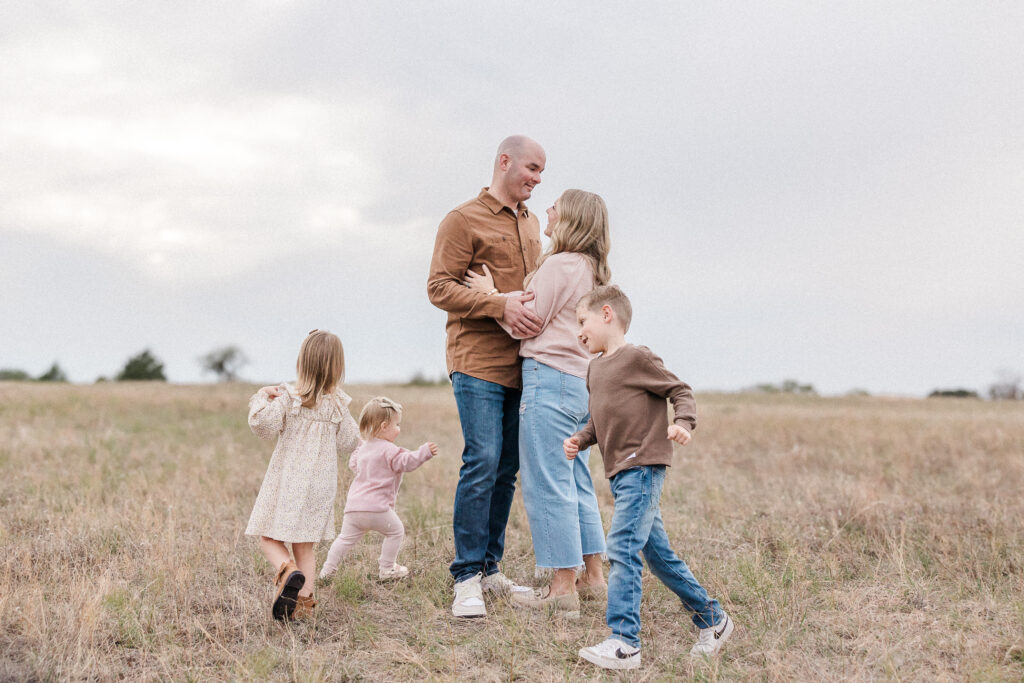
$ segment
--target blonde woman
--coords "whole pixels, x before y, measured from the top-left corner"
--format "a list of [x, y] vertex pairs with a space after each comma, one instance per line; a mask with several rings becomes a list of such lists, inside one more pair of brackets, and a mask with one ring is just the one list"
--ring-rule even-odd
[[[550, 586], [537, 592], [512, 594], [516, 604], [578, 616], [580, 595], [603, 597], [606, 590], [602, 562], [606, 547], [601, 518], [586, 455], [568, 462], [564, 456], [561, 443], [589, 421], [586, 375], [591, 355], [577, 338], [576, 304], [582, 296], [611, 279], [607, 259], [610, 246], [607, 209], [600, 195], [570, 188], [547, 210], [548, 224], [545, 233], [552, 242], [524, 283], [527, 291], [535, 297], [524, 305], [542, 319], [541, 332], [526, 339], [507, 330], [511, 336], [522, 339], [520, 355], [523, 359], [519, 443], [522, 488], [534, 546], [537, 576], [551, 576]], [[483, 274], [467, 272], [464, 283], [473, 290], [496, 293], [486, 265]]]

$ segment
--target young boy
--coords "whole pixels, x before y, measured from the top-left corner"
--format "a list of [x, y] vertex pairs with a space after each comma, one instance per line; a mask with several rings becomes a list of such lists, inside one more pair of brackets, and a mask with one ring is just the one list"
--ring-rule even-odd
[[[716, 600], [712, 600], [669, 544], [660, 513], [660, 497], [667, 466], [672, 463], [672, 441], [686, 446], [696, 423], [695, 404], [691, 388], [666, 369], [661, 360], [646, 347], [627, 344], [624, 338], [632, 316], [630, 301], [617, 286], [600, 286], [580, 299], [576, 311], [580, 340], [591, 352], [602, 354], [590, 362], [587, 380], [591, 418], [581, 431], [565, 440], [562, 446], [569, 460], [596, 442], [600, 447], [614, 499], [614, 511], [607, 543], [610, 566], [606, 622], [613, 634], [602, 643], [579, 650], [579, 656], [606, 669], [631, 669], [640, 667], [641, 551], [651, 571], [680, 598], [700, 632], [690, 655], [714, 655], [733, 632], [733, 623]], [[675, 413], [674, 423], [669, 426], [664, 399], [670, 399]]]

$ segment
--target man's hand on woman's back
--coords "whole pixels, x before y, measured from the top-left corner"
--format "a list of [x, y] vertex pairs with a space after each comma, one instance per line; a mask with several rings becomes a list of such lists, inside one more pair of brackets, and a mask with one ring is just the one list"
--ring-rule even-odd
[[536, 314], [528, 310], [523, 304], [534, 298], [534, 293], [529, 292], [518, 295], [507, 296], [504, 312], [502, 319], [517, 337], [533, 337], [540, 333], [542, 321]]

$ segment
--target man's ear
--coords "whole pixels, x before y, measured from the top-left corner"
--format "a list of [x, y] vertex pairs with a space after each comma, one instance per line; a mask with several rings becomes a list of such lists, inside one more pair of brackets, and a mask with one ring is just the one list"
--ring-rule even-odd
[[507, 154], [502, 153], [499, 157], [499, 168], [503, 171], [507, 171], [510, 165], [511, 161], [511, 157]]

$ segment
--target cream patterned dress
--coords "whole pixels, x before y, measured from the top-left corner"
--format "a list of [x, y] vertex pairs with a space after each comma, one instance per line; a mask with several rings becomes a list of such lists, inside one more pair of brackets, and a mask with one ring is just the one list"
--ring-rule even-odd
[[246, 535], [267, 537], [286, 542], [315, 542], [335, 538], [335, 521], [334, 504], [337, 491], [338, 455], [351, 453], [359, 444], [358, 428], [347, 408], [352, 399], [339, 389], [335, 393], [321, 397], [313, 408], [303, 407], [293, 385], [284, 385], [285, 393], [271, 401], [263, 391], [255, 393], [249, 403], [248, 423], [253, 432], [261, 439], [278, 439], [246, 529]]

